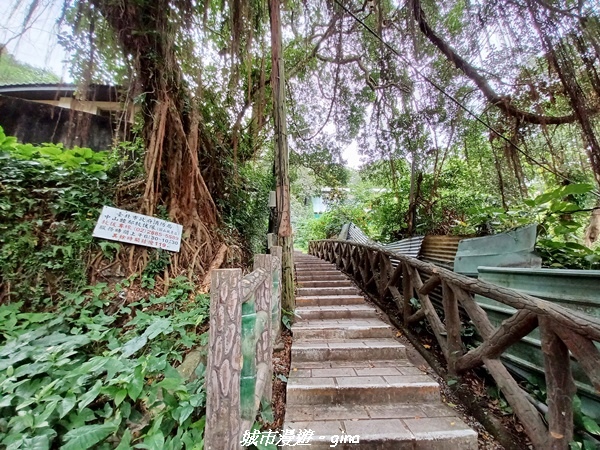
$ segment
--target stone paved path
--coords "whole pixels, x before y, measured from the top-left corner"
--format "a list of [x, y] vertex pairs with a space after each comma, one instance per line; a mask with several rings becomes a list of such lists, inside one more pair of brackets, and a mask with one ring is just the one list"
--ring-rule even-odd
[[287, 402], [284, 429], [311, 430], [315, 432], [308, 448], [312, 450], [331, 448], [354, 450], [372, 449], [376, 450], [431, 449], [458, 450], [477, 449], [477, 434], [458, 418], [453, 410], [441, 402], [438, 383], [407, 361], [405, 347], [393, 338], [394, 330], [377, 316], [375, 308], [367, 304], [353, 283], [332, 265], [312, 256], [296, 254], [297, 294], [297, 319], [293, 326], [292, 364], [287, 387]]

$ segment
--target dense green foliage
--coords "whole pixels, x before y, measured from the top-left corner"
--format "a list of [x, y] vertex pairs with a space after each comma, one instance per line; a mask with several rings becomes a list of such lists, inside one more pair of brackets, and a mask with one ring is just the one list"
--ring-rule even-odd
[[110, 290], [105, 283], [62, 294], [64, 298], [44, 312], [25, 312], [22, 301], [0, 306], [0, 442], [7, 450], [28, 448], [45, 449], [61, 445], [63, 449], [112, 448], [126, 449], [138, 444], [149, 449], [202, 449], [204, 391], [202, 367], [198, 368], [195, 381], [186, 382], [172, 366], [180, 362], [186, 350], [204, 340], [206, 335], [196, 333], [208, 316], [208, 296], [190, 297], [193, 287], [184, 279], [175, 279], [167, 295], [160, 297], [151, 296], [131, 301], [127, 295], [130, 279]]
[[0, 272], [0, 282], [5, 286], [3, 294], [32, 306], [43, 299], [56, 299], [59, 295], [59, 290], [77, 288], [87, 284], [87, 265], [92, 247], [101, 250], [110, 257], [119, 246], [108, 242], [93, 243], [92, 231], [102, 206], [111, 204], [114, 186], [107, 173], [114, 168], [115, 162], [109, 153], [92, 151], [84, 148], [65, 149], [60, 145], [46, 144], [39, 146], [18, 143], [15, 138], [5, 136], [0, 127], [0, 209], [2, 213], [0, 220], [0, 257], [3, 262]]

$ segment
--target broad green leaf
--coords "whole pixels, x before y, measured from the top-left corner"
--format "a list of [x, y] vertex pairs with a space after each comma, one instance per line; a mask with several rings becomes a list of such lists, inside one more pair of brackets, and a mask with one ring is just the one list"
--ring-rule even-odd
[[2, 397], [0, 397], [0, 408], [2, 408], [10, 406], [12, 402], [12, 401], [17, 397], [13, 394], [8, 395], [5, 393], [4, 392]]
[[163, 434], [159, 429], [157, 431], [147, 436], [144, 440], [144, 444], [148, 450], [162, 450], [164, 446], [165, 439]]
[[272, 407], [270, 402], [268, 401], [264, 401], [264, 399], [261, 399], [261, 415], [265, 422], [273, 422], [274, 420], [274, 416]]
[[[18, 448], [21, 450], [46, 450], [50, 449], [50, 441], [47, 435], [40, 436], [35, 436], [31, 438], [23, 438], [19, 446], [13, 448]], [[8, 446], [7, 450], [12, 447]]]
[[584, 415], [582, 419], [583, 425], [586, 430], [587, 431], [592, 434], [600, 436], [600, 426], [598, 423], [588, 416]]
[[117, 427], [112, 423], [106, 423], [108, 424], [92, 425], [86, 425], [72, 430], [65, 434], [64, 438], [67, 442], [61, 447], [61, 450], [82, 450], [91, 448], [96, 444], [102, 441], [117, 430]]
[[49, 146], [40, 148], [39, 149], [40, 154], [46, 156], [57, 156], [62, 154], [63, 150], [59, 148], [52, 146]]
[[59, 414], [59, 418], [63, 418], [64, 417], [72, 410], [76, 403], [76, 398], [74, 394], [70, 393], [63, 399], [63, 400], [60, 405], [58, 410]]
[[149, 340], [153, 339], [160, 334], [170, 329], [171, 325], [171, 321], [166, 318], [159, 318], [154, 321], [148, 328], [144, 333]]
[[550, 191], [552, 192], [547, 192], [538, 196], [534, 199], [535, 204], [537, 205], [541, 205], [550, 201], [554, 199], [558, 199], [561, 197], [560, 192], [554, 191]]
[[144, 386], [145, 378], [142, 372], [142, 368], [138, 366], [135, 370], [133, 377], [128, 386], [128, 393], [130, 398], [134, 401], [136, 401], [140, 395], [142, 391]]
[[177, 378], [173, 377], [168, 377], [170, 378], [165, 378], [157, 384], [157, 387], [161, 387], [170, 390], [174, 390], [181, 387], [183, 383], [183, 379], [181, 377]]
[[584, 194], [590, 192], [593, 188], [592, 184], [584, 183], [574, 183], [563, 187], [560, 191], [562, 196], [565, 196], [573, 194]]
[[90, 390], [86, 392], [81, 396], [81, 400], [79, 401], [78, 406], [79, 412], [88, 405], [93, 401], [94, 401], [99, 394], [102, 387], [102, 381], [98, 380]]
[[173, 412], [173, 417], [177, 420], [179, 424], [183, 424], [184, 423], [186, 419], [190, 417], [194, 410], [194, 407], [189, 404], [188, 402], [184, 403], [178, 408]]
[[131, 432], [128, 427], [124, 432], [120, 442], [118, 446], [117, 446], [115, 450], [127, 450], [131, 448], [131, 439], [132, 437]]
[[118, 406], [121, 404], [127, 395], [127, 390], [125, 389], [121, 389], [115, 394], [114, 399], [115, 405]]
[[121, 349], [123, 357], [128, 357], [132, 355], [145, 346], [148, 340], [146, 335], [144, 334], [133, 338], [123, 345], [122, 349]]

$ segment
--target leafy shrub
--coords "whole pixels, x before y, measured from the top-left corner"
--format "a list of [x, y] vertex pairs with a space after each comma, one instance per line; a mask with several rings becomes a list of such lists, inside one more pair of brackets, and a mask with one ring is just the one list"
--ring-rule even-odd
[[205, 322], [208, 314], [208, 296], [199, 296], [193, 301], [186, 301], [192, 288], [185, 278], [177, 278], [167, 296], [144, 299], [125, 305], [117, 293], [108, 291], [104, 283], [66, 294], [54, 312], [33, 313], [23, 312], [23, 303], [16, 303], [0, 306], [0, 436], [0, 445], [8, 450], [29, 448], [44, 449], [55, 448], [62, 444], [62, 449], [113, 448], [125, 449], [134, 446], [150, 449], [202, 448], [205, 393], [203, 387], [203, 366], [196, 370], [197, 379], [186, 383], [172, 365], [182, 359], [185, 351], [206, 339], [206, 334], [197, 333], [199, 326]]
[[238, 178], [229, 180], [226, 195], [217, 197], [219, 203], [219, 207], [222, 212], [223, 223], [226, 230], [224, 234], [244, 241], [248, 255], [264, 253], [266, 244], [266, 235], [268, 231], [269, 210], [268, 203], [269, 194], [274, 179], [268, 167], [252, 162], [246, 162], [238, 166]]
[[56, 297], [59, 290], [77, 288], [86, 284], [86, 257], [93, 246], [92, 233], [100, 208], [104, 205], [111, 205], [112, 189], [108, 173], [115, 164], [108, 152], [95, 152], [86, 148], [64, 149], [62, 145], [46, 144], [35, 146], [28, 144], [19, 144], [14, 137], [7, 137], [0, 127], [0, 257], [3, 262], [0, 272], [0, 282], [3, 286], [4, 295], [32, 304], [46, 297]]

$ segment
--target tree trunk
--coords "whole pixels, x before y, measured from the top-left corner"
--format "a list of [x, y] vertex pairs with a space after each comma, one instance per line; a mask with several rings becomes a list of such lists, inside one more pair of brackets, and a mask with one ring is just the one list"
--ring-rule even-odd
[[600, 201], [596, 206], [591, 215], [589, 224], [586, 228], [584, 237], [585, 241], [585, 245], [590, 248], [597, 240], [600, 235]]
[[[174, 273], [184, 268], [203, 277], [219, 246], [215, 231], [218, 223], [218, 212], [200, 170], [199, 152], [211, 143], [205, 132], [196, 106], [187, 89], [176, 55], [176, 48], [174, 23], [184, 26], [175, 14], [185, 15], [185, 9], [193, 8], [192, 2], [183, 2], [178, 12], [172, 9], [169, 0], [158, 0], [150, 2], [127, 0], [116, 2], [109, 0], [91, 0], [113, 30], [126, 55], [130, 57], [137, 77], [137, 84], [143, 96], [142, 111], [144, 118], [143, 136], [145, 147], [145, 161], [146, 183], [140, 212], [154, 216], [159, 205], [167, 206], [170, 220], [183, 225], [185, 237], [181, 252], [173, 256], [171, 267]], [[133, 247], [130, 254], [129, 272], [142, 271], [145, 257], [135, 258]]]
[[287, 138], [285, 95], [285, 75], [282, 48], [280, 0], [269, 0], [269, 8], [271, 32], [272, 58], [271, 84], [273, 93], [273, 107], [275, 139], [275, 161], [276, 183], [277, 213], [275, 228], [279, 244], [282, 248], [282, 308], [291, 312], [295, 309], [293, 263], [293, 245], [290, 212], [289, 152]]

